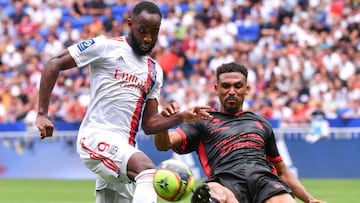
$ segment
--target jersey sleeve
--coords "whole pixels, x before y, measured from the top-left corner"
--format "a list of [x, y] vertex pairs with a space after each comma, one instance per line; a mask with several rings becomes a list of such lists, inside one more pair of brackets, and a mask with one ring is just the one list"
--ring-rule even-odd
[[271, 125], [268, 123], [266, 123], [266, 130], [265, 128], [266, 134], [266, 142], [265, 146], [266, 156], [268, 160], [272, 162], [277, 163], [282, 161], [282, 159], [277, 147], [276, 142], [274, 131], [272, 129]]
[[72, 45], [67, 48], [71, 56], [72, 56], [76, 63], [78, 67], [83, 67], [102, 57], [106, 49], [105, 37], [103, 36], [99, 36], [94, 38], [88, 39]]
[[201, 127], [200, 122], [197, 122], [193, 123], [183, 123], [175, 130], [181, 135], [182, 139], [182, 142], [180, 146], [176, 147], [173, 149], [176, 153], [181, 154], [192, 153], [190, 152], [196, 151], [199, 145], [201, 132]]

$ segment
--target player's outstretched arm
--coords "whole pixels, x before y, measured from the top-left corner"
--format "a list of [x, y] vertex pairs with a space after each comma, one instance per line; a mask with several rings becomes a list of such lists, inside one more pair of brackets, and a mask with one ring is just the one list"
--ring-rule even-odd
[[279, 162], [281, 163], [273, 163], [276, 168], [279, 175], [282, 180], [289, 185], [295, 196], [304, 202], [309, 203], [326, 203], [325, 201], [319, 200], [318, 200], [311, 195], [302, 184], [298, 178], [285, 166], [284, 162]]
[[145, 134], [154, 134], [159, 133], [183, 122], [195, 122], [201, 120], [210, 119], [213, 117], [205, 110], [209, 110], [211, 108], [208, 106], [197, 106], [188, 110], [180, 112], [177, 103], [172, 103], [166, 107], [164, 109], [161, 113], [158, 113], [158, 104], [157, 100], [153, 99], [149, 99], [146, 104], [143, 117], [142, 124], [142, 128]]
[[180, 145], [182, 141], [182, 138], [180, 134], [179, 134], [175, 131], [169, 133], [167, 130], [166, 130], [159, 133], [156, 133], [154, 137], [154, 143], [156, 148], [160, 151], [166, 151], [174, 147], [176, 147]]
[[60, 71], [74, 67], [77, 67], [75, 62], [68, 51], [66, 51], [50, 59], [45, 63], [43, 68], [40, 82], [39, 97], [38, 111], [36, 120], [36, 124], [40, 132], [41, 140], [47, 137], [51, 137], [53, 135], [54, 127], [53, 123], [48, 119], [48, 114], [49, 100], [54, 86], [57, 80]]
[[[155, 134], [154, 140], [157, 150], [162, 151], [166, 151], [174, 147], [175, 147], [179, 146], [182, 142], [182, 138], [180, 134], [175, 131], [170, 132], [169, 134], [168, 130], [164, 130]], [[195, 122], [201, 120], [207, 119], [211, 119], [213, 117], [212, 116], [204, 110], [209, 110], [209, 107], [205, 106], [207, 107], [195, 107], [189, 110], [182, 113], [183, 114], [183, 122]], [[171, 103], [171, 104], [164, 108], [160, 114], [161, 115], [166, 118], [169, 118], [173, 116], [176, 116], [176, 114], [182, 114], [178, 113], [179, 109], [176, 103]]]

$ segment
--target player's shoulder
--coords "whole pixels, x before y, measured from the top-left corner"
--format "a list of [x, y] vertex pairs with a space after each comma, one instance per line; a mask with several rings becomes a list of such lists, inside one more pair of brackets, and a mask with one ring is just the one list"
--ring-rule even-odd
[[160, 73], [162, 73], [162, 68], [158, 61], [157, 60], [153, 58], [149, 55], [148, 58], [149, 61], [152, 65], [153, 66], [155, 67], [157, 72]]
[[269, 123], [269, 120], [263, 117], [256, 113], [248, 111], [248, 113], [252, 115], [254, 117], [260, 121], [261, 121], [265, 123]]
[[84, 39], [78, 43], [80, 44], [84, 44], [85, 47], [88, 47], [92, 45], [98, 45], [96, 46], [103, 45], [107, 45], [116, 44], [115, 41], [122, 41], [119, 39], [113, 39], [108, 37], [104, 35], [99, 35], [86, 39]]
[[102, 35], [100, 36], [98, 36], [98, 41], [105, 44], [109, 47], [128, 47], [130, 48], [125, 37], [125, 36], [114, 37]]
[[245, 111], [241, 112], [237, 115], [239, 116], [246, 117], [252, 120], [254, 120], [258, 121], [267, 125], [271, 125], [270, 124], [269, 120], [268, 120], [265, 118], [256, 113], [249, 111]]
[[253, 112], [250, 112], [253, 116], [255, 119], [253, 119], [259, 122], [264, 126], [267, 127], [265, 128], [270, 130], [272, 129], [272, 125], [270, 121], [267, 119]]
[[147, 59], [151, 61], [150, 62], [157, 66], [158, 68], [162, 68], [161, 67], [159, 63], [158, 60], [157, 60], [152, 57], [151, 56], [151, 55], [146, 56], [149, 58]]
[[111, 36], [103, 36], [105, 40], [110, 40], [108, 41], [115, 42], [126, 43], [126, 39], [125, 36], [119, 36], [115, 37]]

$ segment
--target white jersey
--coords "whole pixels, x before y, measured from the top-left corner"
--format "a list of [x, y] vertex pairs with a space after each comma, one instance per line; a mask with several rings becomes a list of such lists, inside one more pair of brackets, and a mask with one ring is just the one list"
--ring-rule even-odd
[[79, 133], [89, 128], [112, 132], [118, 134], [120, 139], [126, 140], [131, 145], [135, 146], [136, 134], [141, 124], [142, 114], [146, 99], [157, 99], [159, 102], [160, 92], [163, 81], [163, 75], [161, 67], [158, 63], [148, 56], [139, 56], [135, 54], [124, 36], [116, 38], [108, 38], [104, 36], [99, 36], [92, 39], [86, 40], [74, 45], [70, 46], [68, 50], [79, 68], [89, 65], [90, 69], [90, 102], [85, 116], [80, 127]]

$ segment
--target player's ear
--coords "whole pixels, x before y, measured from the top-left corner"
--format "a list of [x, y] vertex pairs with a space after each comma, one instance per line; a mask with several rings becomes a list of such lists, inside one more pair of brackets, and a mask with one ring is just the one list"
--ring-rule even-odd
[[215, 83], [214, 88], [214, 89], [216, 93], [217, 96], [218, 92], [217, 94], [218, 91], [218, 87], [217, 83]]
[[247, 83], [246, 88], [245, 96], [246, 95], [250, 92], [250, 87]]
[[131, 27], [132, 23], [132, 21], [131, 17], [128, 17], [127, 20], [128, 27]]

